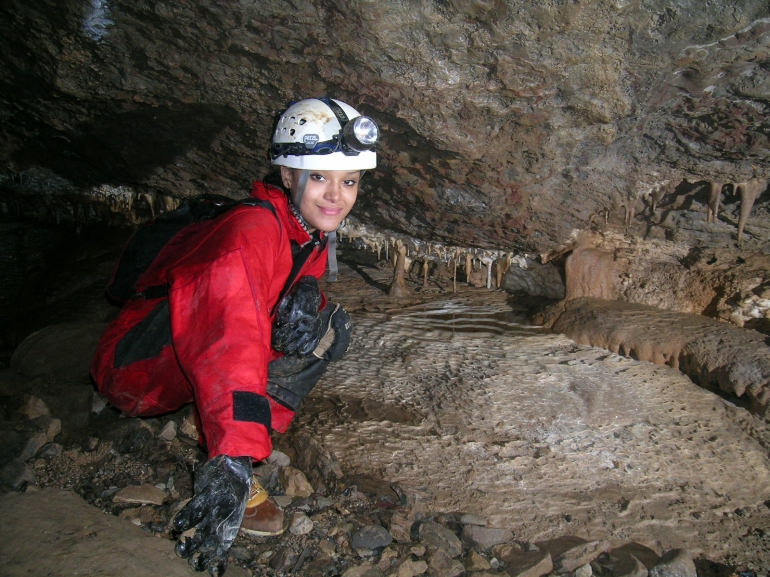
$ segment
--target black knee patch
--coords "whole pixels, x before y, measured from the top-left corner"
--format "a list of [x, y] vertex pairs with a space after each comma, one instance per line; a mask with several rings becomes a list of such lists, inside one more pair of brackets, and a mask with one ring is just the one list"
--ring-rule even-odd
[[233, 421], [252, 422], [262, 424], [270, 431], [271, 429], [271, 410], [268, 398], [252, 392], [240, 391], [233, 391]]

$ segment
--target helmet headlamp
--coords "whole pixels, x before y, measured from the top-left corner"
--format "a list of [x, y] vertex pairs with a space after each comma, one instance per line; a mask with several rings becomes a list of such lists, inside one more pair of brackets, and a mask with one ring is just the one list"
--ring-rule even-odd
[[360, 116], [346, 123], [342, 132], [342, 139], [345, 145], [358, 152], [369, 150], [374, 147], [379, 137], [379, 128], [372, 118], [364, 116]]

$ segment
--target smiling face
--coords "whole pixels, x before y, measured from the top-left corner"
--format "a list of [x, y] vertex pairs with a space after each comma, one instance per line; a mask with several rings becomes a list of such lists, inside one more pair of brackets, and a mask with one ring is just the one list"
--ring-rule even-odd
[[[302, 216], [312, 228], [327, 232], [336, 230], [344, 218], [348, 215], [356, 201], [361, 173], [358, 169], [353, 171], [333, 170], [309, 170], [309, 176], [299, 210]], [[296, 200], [296, 195], [302, 170], [281, 166], [281, 174], [283, 183], [286, 188], [291, 190], [292, 200]]]

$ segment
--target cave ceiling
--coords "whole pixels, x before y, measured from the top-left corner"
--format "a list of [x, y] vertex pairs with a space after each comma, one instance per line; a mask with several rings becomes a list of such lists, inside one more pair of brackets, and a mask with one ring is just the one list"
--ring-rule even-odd
[[0, 5], [0, 177], [3, 194], [51, 199], [84, 195], [100, 187], [126, 187], [141, 195], [179, 198], [206, 193], [242, 197], [269, 169], [267, 149], [274, 117], [292, 99], [329, 94], [378, 119], [383, 131], [378, 168], [367, 174], [354, 214], [359, 220], [419, 238], [477, 247], [543, 251], [559, 245], [598, 216], [617, 215], [662, 187], [685, 181], [743, 182], [755, 176], [767, 180], [770, 13], [765, 0], [526, 0], [340, 1], [168, 0], [7, 0]]

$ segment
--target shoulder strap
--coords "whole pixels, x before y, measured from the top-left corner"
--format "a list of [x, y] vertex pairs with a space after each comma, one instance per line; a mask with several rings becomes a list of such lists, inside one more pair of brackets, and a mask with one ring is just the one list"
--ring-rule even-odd
[[271, 312], [271, 317], [275, 310], [291, 288], [308, 259], [316, 247], [320, 246], [322, 251], [327, 244], [328, 236], [321, 240], [318, 230], [311, 235], [311, 240], [301, 247], [297, 254], [293, 256], [293, 261], [292, 268], [285, 284], [280, 293], [275, 306]]

